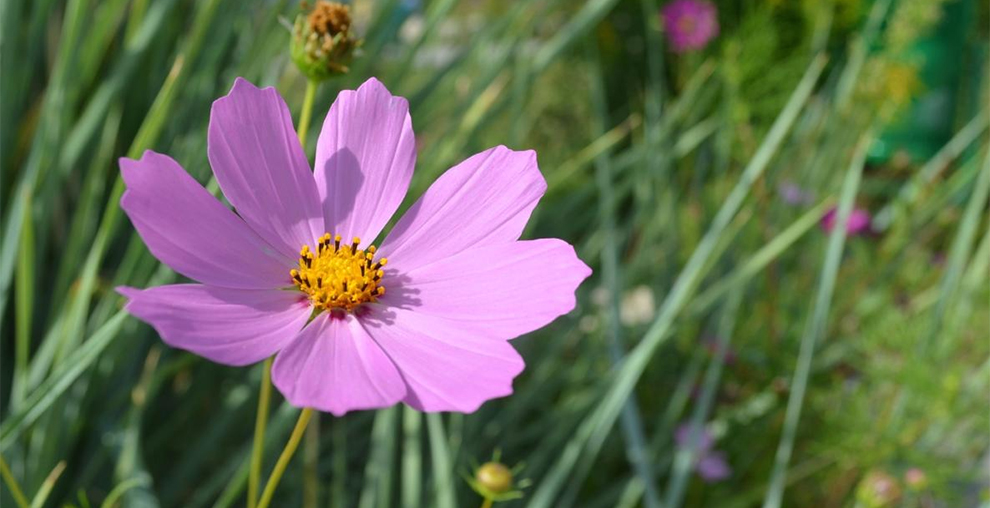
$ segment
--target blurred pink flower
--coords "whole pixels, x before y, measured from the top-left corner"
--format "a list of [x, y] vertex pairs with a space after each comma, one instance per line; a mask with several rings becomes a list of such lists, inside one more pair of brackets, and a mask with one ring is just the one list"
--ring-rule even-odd
[[[732, 474], [732, 470], [723, 452], [712, 449], [714, 442], [709, 432], [705, 428], [695, 429], [696, 449], [695, 471], [705, 482], [712, 483], [727, 479]], [[679, 426], [675, 432], [675, 443], [678, 448], [685, 449], [691, 447], [692, 429], [691, 423], [684, 423]]]
[[710, 2], [699, 0], [674, 0], [660, 9], [665, 33], [674, 52], [681, 53], [702, 49], [710, 40], [719, 34], [719, 26], [717, 16], [717, 8]]
[[384, 237], [379, 251], [373, 244], [404, 199], [413, 173], [416, 153], [407, 100], [393, 96], [378, 80], [370, 79], [356, 90], [343, 90], [328, 112], [317, 144], [314, 173], [298, 140], [287, 105], [273, 88], [260, 89], [238, 78], [229, 94], [213, 103], [208, 134], [208, 157], [220, 188], [237, 213], [224, 206], [168, 156], [146, 151], [140, 160], [120, 159], [126, 190], [120, 203], [153, 255], [177, 272], [199, 282], [140, 289], [121, 287], [128, 312], [154, 326], [165, 343], [226, 365], [247, 365], [275, 355], [271, 380], [291, 404], [341, 415], [353, 410], [388, 407], [401, 401], [418, 410], [472, 412], [487, 400], [512, 394], [512, 382], [525, 364], [508, 340], [543, 326], [574, 308], [576, 287], [591, 273], [569, 244], [558, 239], [518, 240], [546, 186], [533, 151], [518, 152], [499, 146], [470, 157], [440, 176]]
[[785, 181], [780, 184], [777, 189], [780, 196], [787, 204], [794, 205], [806, 205], [812, 203], [815, 198], [814, 193], [805, 190], [793, 182]]
[[[852, 210], [846, 224], [846, 233], [853, 236], [869, 233], [871, 226], [871, 216], [867, 210], [857, 208]], [[837, 208], [834, 207], [826, 212], [821, 221], [821, 225], [824, 230], [830, 233], [834, 228], [838, 213]]]

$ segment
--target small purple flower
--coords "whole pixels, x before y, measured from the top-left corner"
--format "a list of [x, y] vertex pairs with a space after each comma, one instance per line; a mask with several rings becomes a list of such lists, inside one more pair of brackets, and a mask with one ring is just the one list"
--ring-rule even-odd
[[661, 13], [664, 29], [674, 52], [681, 53], [702, 49], [710, 40], [719, 34], [719, 26], [717, 16], [717, 8], [710, 2], [698, 0], [675, 0], [662, 7]]
[[785, 181], [778, 186], [778, 192], [781, 197], [787, 204], [794, 205], [807, 205], [814, 201], [814, 193], [805, 190], [793, 182]]
[[[512, 394], [512, 380], [525, 368], [523, 359], [508, 341], [543, 326], [574, 308], [576, 287], [591, 273], [569, 244], [558, 239], [518, 240], [546, 186], [533, 151], [514, 151], [500, 145], [468, 158], [440, 176], [385, 235], [381, 234], [407, 193], [416, 160], [415, 139], [406, 99], [394, 96], [373, 77], [356, 90], [343, 90], [327, 114], [317, 143], [314, 172], [297, 138], [288, 107], [273, 87], [261, 89], [238, 77], [229, 94], [213, 102], [208, 133], [208, 158], [221, 189], [237, 213], [224, 206], [168, 156], [148, 151], [138, 160], [119, 160], [126, 189], [120, 204], [155, 258], [198, 283], [118, 289], [128, 300], [125, 310], [155, 327], [165, 343], [225, 365], [242, 366], [275, 356], [271, 381], [291, 404], [341, 415], [350, 411], [391, 406], [401, 401], [420, 411], [474, 412], [484, 401]], [[371, 243], [383, 236], [380, 249]]]
[[[871, 216], [867, 210], [857, 208], [852, 210], [846, 224], [846, 231], [848, 235], [854, 236], [869, 233], [871, 226]], [[825, 232], [830, 233], [834, 228], [838, 213], [837, 208], [834, 207], [826, 212], [821, 221], [821, 225]]]
[[[696, 430], [696, 454], [695, 471], [705, 482], [712, 483], [721, 481], [731, 476], [732, 470], [726, 459], [724, 452], [712, 450], [713, 440], [709, 432], [705, 428]], [[680, 425], [675, 432], [675, 443], [678, 448], [687, 449], [691, 446], [692, 430], [691, 424], [686, 423]]]
[[699, 476], [705, 481], [709, 483], [714, 483], [730, 478], [732, 471], [726, 460], [724, 452], [716, 451], [712, 451], [700, 458], [696, 466], [696, 470]]

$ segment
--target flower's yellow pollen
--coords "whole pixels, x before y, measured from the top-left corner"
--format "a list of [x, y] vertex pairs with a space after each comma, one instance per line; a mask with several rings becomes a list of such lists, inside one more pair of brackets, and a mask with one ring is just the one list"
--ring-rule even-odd
[[385, 294], [385, 289], [381, 284], [384, 271], [380, 268], [387, 263], [387, 259], [381, 258], [375, 261], [376, 248], [372, 245], [366, 250], [359, 250], [360, 238], [354, 237], [350, 246], [341, 247], [341, 236], [328, 233], [319, 238], [315, 253], [305, 244], [300, 251], [299, 268], [289, 271], [295, 286], [308, 295], [314, 307], [325, 310], [340, 309], [351, 311], [363, 303], [375, 302], [377, 298]]

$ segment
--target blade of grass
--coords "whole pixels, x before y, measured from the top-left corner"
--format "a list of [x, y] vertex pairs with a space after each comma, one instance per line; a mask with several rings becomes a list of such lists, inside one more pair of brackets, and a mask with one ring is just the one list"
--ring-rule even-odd
[[918, 198], [923, 188], [933, 182], [935, 178], [967, 149], [987, 128], [990, 123], [990, 113], [986, 110], [982, 110], [927, 162], [919, 169], [911, 179], [900, 188], [895, 198], [889, 202], [877, 213], [873, 223], [880, 231], [888, 228], [897, 215], [904, 212], [906, 208]]
[[927, 354], [935, 344], [940, 335], [944, 319], [950, 304], [954, 302], [960, 283], [962, 275], [971, 253], [979, 224], [984, 217], [984, 213], [990, 193], [990, 148], [988, 148], [977, 182], [968, 202], [959, 228], [951, 246], [946, 270], [940, 285], [938, 301], [934, 313], [931, 329], [925, 340], [921, 342], [919, 354]]
[[64, 471], [66, 467], [65, 461], [60, 461], [50, 473], [44, 481], [41, 487], [35, 495], [31, 503], [30, 508], [42, 508], [47, 500], [57, 481]]
[[5, 460], [0, 455], [0, 474], [11, 493], [12, 497], [19, 508], [28, 508], [29, 506], [28, 502], [21, 488]]
[[569, 22], [557, 31], [555, 36], [540, 48], [533, 57], [532, 62], [533, 74], [539, 74], [557, 59], [559, 55], [563, 52], [581, 36], [598, 24], [612, 9], [618, 2], [618, 0], [590, 0], [575, 14], [571, 17]]
[[[131, 158], [138, 158], [143, 151], [153, 145], [163, 129], [178, 90], [188, 74], [188, 66], [200, 52], [203, 42], [219, 6], [221, 0], [211, 0], [201, 6], [195, 18], [189, 38], [183, 50], [176, 58], [170, 72], [135, 137], [127, 154]], [[61, 344], [64, 351], [68, 351], [77, 341], [85, 319], [85, 312], [89, 307], [98, 269], [106, 252], [108, 244], [119, 224], [118, 218], [120, 209], [119, 202], [124, 190], [123, 181], [118, 174], [99, 225], [97, 232], [80, 274], [80, 282], [75, 301], [71, 307], [65, 335]], [[56, 353], [56, 364], [60, 357]]]
[[421, 498], [422, 474], [421, 427], [421, 413], [406, 405], [403, 409], [403, 436], [401, 492], [401, 507], [406, 508], [417, 508], [422, 505]]
[[609, 431], [620, 413], [625, 401], [630, 395], [656, 349], [664, 342], [680, 310], [685, 306], [702, 275], [701, 268], [706, 264], [722, 233], [741, 206], [751, 187], [767, 166], [794, 122], [818, 80], [826, 60], [822, 55], [813, 60], [764, 140], [717, 214], [666, 298], [657, 317], [639, 344], [626, 358], [610, 382], [609, 391], [590, 416], [584, 420], [576, 433], [561, 452], [552, 469], [540, 483], [530, 502], [530, 507], [541, 508], [552, 506], [554, 499], [580, 456], [584, 453], [595, 456]]
[[729, 348], [743, 294], [741, 288], [737, 288], [730, 297], [723, 310], [719, 323], [715, 354], [706, 371], [690, 422], [690, 434], [687, 447], [677, 451], [673, 464], [673, 470], [668, 483], [667, 494], [664, 504], [664, 508], [678, 508], [682, 504], [688, 478], [697, 458], [701, 431], [710, 414]]
[[116, 336], [126, 316], [125, 311], [121, 311], [105, 323], [79, 348], [72, 353], [65, 363], [28, 396], [25, 402], [24, 409], [8, 417], [0, 427], [0, 451], [5, 450], [63, 393], [98, 359], [100, 355]]
[[[604, 243], [601, 258], [604, 284], [610, 292], [606, 337], [609, 353], [613, 366], [621, 362], [624, 352], [622, 324], [620, 320], [620, 300], [622, 296], [622, 286], [619, 268], [619, 247], [623, 242], [616, 234], [615, 201], [610, 162], [610, 154], [608, 150], [599, 153], [594, 162], [597, 187], [599, 191], [599, 217]], [[660, 495], [655, 486], [655, 478], [647, 451], [645, 432], [638, 406], [634, 398], [629, 398], [622, 409], [621, 424], [626, 442], [626, 455], [637, 475], [644, 484], [644, 506], [648, 508], [660, 508]], [[596, 47], [590, 44], [590, 56], [593, 78], [591, 100], [596, 114], [592, 122], [593, 136], [599, 138], [604, 135], [608, 115], [605, 93], [605, 84], [601, 74], [600, 59]], [[565, 500], [564, 505], [571, 504]], [[577, 493], [576, 487], [572, 492]]]
[[364, 485], [359, 500], [358, 508], [388, 508], [391, 504], [392, 484], [391, 475], [395, 452], [394, 446], [397, 429], [398, 407], [394, 406], [377, 412], [371, 434], [372, 445], [365, 471]]
[[101, 508], [115, 508], [117, 503], [126, 493], [132, 489], [142, 487], [150, 487], [150, 480], [146, 477], [135, 477], [120, 483], [108, 494], [103, 503], [100, 504]]
[[787, 250], [799, 239], [818, 224], [833, 202], [833, 199], [826, 199], [803, 214], [786, 229], [764, 245], [761, 249], [747, 259], [747, 261], [700, 294], [691, 303], [687, 311], [694, 315], [699, 315], [706, 311], [720, 299], [733, 289], [748, 282], [751, 278], [760, 272]]
[[63, 19], [63, 26], [51, 76], [43, 101], [39, 124], [31, 146], [31, 152], [15, 186], [14, 201], [6, 213], [6, 226], [3, 232], [3, 242], [0, 248], [0, 322], [6, 309], [7, 294], [11, 281], [25, 214], [32, 213], [25, 201], [35, 192], [37, 182], [41, 180], [46, 170], [53, 166], [53, 159], [58, 147], [65, 111], [66, 88], [71, 80], [71, 69], [75, 62], [75, 57], [88, 5], [81, 0], [68, 2]]
[[15, 292], [15, 362], [10, 404], [11, 408], [16, 409], [20, 407], [26, 394], [26, 385], [31, 344], [31, 335], [34, 297], [35, 275], [34, 263], [35, 259], [35, 247], [33, 221], [31, 210], [31, 195], [23, 196], [25, 210], [23, 217], [16, 275]]
[[798, 360], [791, 384], [782, 435], [776, 452], [773, 469], [763, 504], [763, 508], [780, 508], [786, 481], [788, 466], [796, 437], [799, 420], [816, 347], [825, 335], [833, 292], [846, 239], [846, 224], [850, 215], [859, 186], [869, 144], [873, 139], [868, 132], [860, 140], [845, 176], [840, 196], [836, 224], [829, 238], [812, 315], [802, 336]]
[[332, 423], [331, 429], [333, 454], [332, 459], [332, 471], [330, 489], [330, 508], [342, 507], [347, 505], [347, 494], [346, 489], [347, 481], [347, 429], [346, 420], [342, 418], [336, 418]]
[[456, 508], [453, 468], [447, 439], [440, 414], [429, 412], [426, 416], [430, 447], [431, 461], [433, 468], [433, 474], [435, 493], [436, 508]]

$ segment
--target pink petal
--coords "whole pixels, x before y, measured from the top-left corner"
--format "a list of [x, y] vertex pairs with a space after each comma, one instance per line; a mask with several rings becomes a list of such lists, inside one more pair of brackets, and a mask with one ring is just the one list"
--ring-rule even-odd
[[451, 256], [471, 247], [515, 241], [519, 238], [535, 206], [546, 190], [546, 183], [538, 169], [535, 151], [516, 152], [501, 145], [470, 157], [442, 175], [405, 214], [383, 243], [381, 251], [398, 270], [409, 270], [443, 257]]
[[490, 245], [469, 249], [443, 260], [406, 272], [387, 270], [382, 282], [387, 291], [381, 302], [392, 306], [406, 308], [420, 313], [455, 321], [464, 333], [510, 339], [544, 326], [575, 307], [575, 289], [592, 272], [576, 255], [572, 246], [558, 239], [542, 239]]
[[378, 80], [371, 78], [355, 91], [346, 90], [341, 92], [327, 115], [317, 143], [315, 177], [321, 198], [327, 231], [340, 235], [347, 241], [356, 236], [362, 238], [362, 248], [373, 242], [404, 198], [414, 169], [416, 154], [411, 119], [408, 113], [408, 103], [404, 98], [392, 96]]
[[244, 79], [237, 78], [229, 94], [213, 102], [208, 135], [208, 154], [211, 165], [224, 194], [240, 215], [258, 234], [285, 255], [295, 259], [304, 243], [314, 246], [313, 240], [324, 233], [322, 211], [309, 164], [294, 130], [290, 113], [285, 103], [273, 87], [259, 89]]
[[127, 188], [121, 200], [121, 205], [154, 256], [179, 273], [203, 283], [225, 287], [247, 289], [266, 289], [290, 284], [289, 270], [295, 263], [277, 252], [237, 216], [218, 201], [168, 156], [146, 151], [140, 160], [120, 159], [121, 173]]
[[465, 334], [461, 328], [444, 319], [420, 314], [413, 310], [375, 306], [370, 312], [359, 317], [359, 321], [400, 370], [408, 388], [404, 401], [413, 408], [423, 411], [454, 411], [472, 414], [481, 404], [490, 399], [506, 396], [512, 393], [512, 380], [524, 369], [524, 361], [507, 341]]
[[393, 363], [350, 314], [343, 317], [331, 317], [325, 312], [315, 318], [290, 345], [277, 355], [272, 372], [272, 382], [292, 405], [299, 407], [310, 407], [339, 416], [353, 410], [382, 408], [395, 404], [406, 395], [405, 383]]
[[144, 290], [121, 286], [117, 290], [129, 300], [125, 308], [128, 312], [153, 326], [169, 346], [189, 351], [218, 363], [238, 366], [254, 363], [274, 354], [291, 341], [307, 321], [310, 311], [308, 303], [295, 292], [276, 290], [242, 290], [195, 284], [181, 284], [155, 287]]

